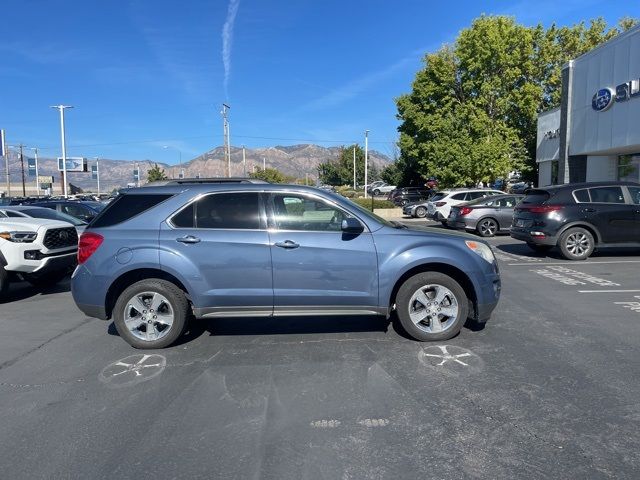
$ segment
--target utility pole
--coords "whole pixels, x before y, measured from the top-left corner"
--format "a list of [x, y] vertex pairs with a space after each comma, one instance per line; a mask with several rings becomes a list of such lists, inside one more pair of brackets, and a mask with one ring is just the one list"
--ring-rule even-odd
[[6, 143], [5, 130], [0, 130], [0, 150], [1, 148], [0, 154], [5, 158], [6, 178], [6, 196], [9, 197], [11, 196], [10, 191], [10, 184], [9, 161], [9, 152]]
[[22, 143], [18, 146], [20, 150], [19, 156], [21, 165], [21, 173], [22, 185], [23, 197], [26, 197], [25, 175], [24, 170], [24, 164], [23, 149], [24, 145]]
[[231, 176], [230, 147], [230, 139], [229, 124], [227, 116], [227, 111], [231, 107], [224, 103], [222, 105], [223, 108], [221, 113], [223, 117], [224, 146], [225, 153], [226, 169], [226, 176], [229, 177]]
[[266, 171], [266, 157], [263, 157], [263, 171]]
[[37, 197], [40, 197], [40, 188], [38, 179], [39, 175], [38, 160], [38, 150], [36, 146], [36, 148], [32, 148], [30, 149], [34, 151], [35, 163], [36, 191]]
[[55, 108], [59, 110], [60, 118], [61, 138], [62, 158], [63, 168], [62, 172], [63, 182], [63, 189], [64, 197], [68, 198], [67, 186], [66, 169], [66, 148], [65, 131], [64, 110], [68, 108], [73, 108], [73, 106], [69, 106], [60, 104], [56, 106], [51, 106], [51, 108]]
[[356, 190], [356, 148], [354, 145], [353, 150], [353, 189]]
[[368, 136], [369, 130], [365, 130], [365, 167], [364, 174], [365, 194], [365, 198], [367, 198], [368, 178]]
[[246, 177], [247, 175], [246, 162], [246, 158], [245, 147], [243, 144], [242, 148], [243, 166], [243, 176]]

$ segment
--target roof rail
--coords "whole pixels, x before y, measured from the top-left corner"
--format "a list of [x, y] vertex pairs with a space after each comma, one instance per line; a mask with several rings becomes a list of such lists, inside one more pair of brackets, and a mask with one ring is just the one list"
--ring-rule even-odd
[[259, 179], [244, 177], [214, 177], [210, 178], [192, 178], [176, 179], [162, 180], [148, 183], [142, 187], [152, 187], [170, 185], [208, 184], [237, 183], [266, 184], [270, 182]]

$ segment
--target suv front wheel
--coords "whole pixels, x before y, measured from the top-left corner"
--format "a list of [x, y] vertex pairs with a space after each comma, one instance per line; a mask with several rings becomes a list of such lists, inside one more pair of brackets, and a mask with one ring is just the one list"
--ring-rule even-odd
[[164, 348], [172, 344], [181, 336], [185, 327], [189, 309], [189, 303], [184, 292], [172, 283], [159, 279], [146, 279], [137, 282], [125, 289], [118, 298], [113, 310], [114, 323], [119, 334], [124, 340], [135, 348], [146, 349]]
[[593, 252], [595, 245], [594, 237], [589, 231], [581, 227], [574, 227], [567, 230], [561, 235], [558, 244], [562, 254], [567, 260], [583, 260], [589, 257]]
[[418, 274], [408, 279], [400, 288], [396, 297], [396, 307], [398, 318], [402, 326], [409, 335], [418, 341], [440, 341], [450, 339], [459, 333], [468, 316], [468, 300], [463, 288], [452, 278], [439, 272], [427, 272]]

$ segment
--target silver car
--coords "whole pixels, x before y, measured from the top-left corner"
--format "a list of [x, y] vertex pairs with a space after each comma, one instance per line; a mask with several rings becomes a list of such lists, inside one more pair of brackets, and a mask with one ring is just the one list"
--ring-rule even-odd
[[447, 226], [457, 229], [475, 231], [482, 237], [490, 237], [499, 232], [506, 232], [510, 230], [515, 206], [525, 197], [522, 195], [507, 194], [484, 198], [452, 207], [447, 222]]

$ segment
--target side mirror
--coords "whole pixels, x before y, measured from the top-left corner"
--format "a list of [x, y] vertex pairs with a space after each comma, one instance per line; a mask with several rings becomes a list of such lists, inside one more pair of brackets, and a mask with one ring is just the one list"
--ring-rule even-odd
[[364, 227], [361, 222], [357, 218], [349, 217], [342, 220], [341, 230], [346, 233], [352, 233], [356, 234], [364, 231]]

